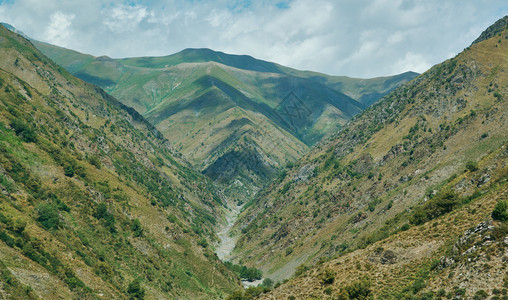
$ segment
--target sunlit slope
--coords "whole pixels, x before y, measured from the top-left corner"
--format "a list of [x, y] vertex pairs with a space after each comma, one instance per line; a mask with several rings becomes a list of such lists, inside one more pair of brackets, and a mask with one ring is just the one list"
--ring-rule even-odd
[[210, 245], [217, 240], [214, 230], [222, 216], [223, 201], [211, 180], [197, 172], [169, 144], [159, 131], [134, 110], [122, 104], [99, 88], [74, 77], [42, 54], [28, 41], [0, 26], [0, 295], [9, 299], [114, 298], [140, 297], [143, 293], [147, 298], [220, 298], [239, 287], [239, 279], [224, 267], [214, 254]]
[[[488, 39], [473, 45], [454, 58], [437, 65], [411, 82], [397, 89], [356, 117], [334, 137], [318, 145], [269, 187], [261, 191], [256, 199], [250, 203], [237, 224], [237, 229], [242, 235], [235, 251], [238, 260], [250, 265], [262, 268], [267, 276], [278, 280], [290, 277], [300, 264], [312, 265], [358, 247], [364, 247], [397, 231], [404, 226], [410, 226], [438, 216], [441, 212], [417, 215], [411, 215], [411, 211], [428, 207], [424, 204], [434, 197], [452, 202], [443, 211], [460, 206], [461, 201], [472, 201], [488, 191], [486, 183], [497, 178], [493, 186], [505, 184], [506, 167], [505, 152], [508, 135], [506, 118], [508, 50], [507, 33], [503, 30]], [[494, 194], [490, 199], [499, 198]]]

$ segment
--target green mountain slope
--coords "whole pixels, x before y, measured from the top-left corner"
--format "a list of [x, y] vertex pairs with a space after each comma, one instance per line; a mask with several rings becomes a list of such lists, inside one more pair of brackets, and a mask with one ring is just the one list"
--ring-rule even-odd
[[[361, 80], [299, 71], [247, 56], [231, 55], [206, 49], [187, 49], [171, 56], [116, 59], [105, 57], [95, 58], [58, 47], [36, 42], [40, 50], [78, 77], [102, 87], [125, 104], [133, 107], [154, 124], [193, 165], [216, 180], [230, 182], [239, 179], [256, 189], [278, 172], [281, 167], [296, 160], [313, 145], [335, 132], [345, 123], [386, 92], [414, 77], [412, 73], [389, 78]], [[342, 86], [349, 95], [355, 95], [355, 99], [342, 93]], [[249, 156], [254, 161], [245, 162]]]
[[148, 298], [169, 298], [200, 299], [220, 298], [241, 286], [238, 278], [219, 261], [210, 246], [217, 238], [214, 229], [223, 217], [222, 208], [225, 204], [210, 179], [198, 173], [174, 150], [158, 130], [133, 109], [122, 104], [99, 88], [74, 77], [42, 54], [27, 40], [0, 26], [0, 298], [17, 299], [37, 298], [52, 299], [138, 298], [144, 294]]
[[[249, 203], [236, 225], [236, 230], [241, 234], [234, 253], [238, 261], [262, 269], [267, 276], [278, 281], [290, 277], [296, 270], [301, 273], [309, 266], [338, 257], [342, 257], [314, 269], [309, 277], [296, 279], [287, 283], [275, 296], [327, 297], [337, 292], [353, 279], [360, 280], [364, 275], [380, 281], [371, 289], [377, 296], [390, 290], [402, 293], [417, 277], [426, 282], [430, 279], [429, 269], [424, 264], [441, 257], [467, 228], [474, 227], [482, 220], [488, 220], [497, 200], [506, 200], [508, 166], [507, 161], [508, 131], [506, 102], [508, 98], [508, 31], [502, 27], [489, 38], [473, 45], [454, 58], [434, 67], [411, 82], [397, 89], [356, 117], [335, 136], [317, 146]], [[401, 261], [391, 269], [372, 263], [381, 260], [385, 249], [393, 249]], [[444, 282], [449, 290], [461, 279], [450, 273], [450, 280], [440, 277], [432, 281], [433, 288]], [[406, 297], [384, 294], [383, 299], [392, 297], [406, 299], [412, 292], [422, 297], [422, 286], [407, 291]], [[486, 253], [504, 247], [501, 236]], [[326, 280], [325, 268], [330, 268], [338, 284], [332, 284], [335, 279]], [[495, 287], [501, 288], [502, 276], [493, 280], [489, 292]], [[481, 278], [475, 277], [469, 283], [477, 288], [482, 287]], [[498, 271], [502, 269], [497, 259], [486, 264]], [[446, 270], [432, 276], [449, 276], [450, 270]], [[368, 249], [342, 256], [347, 252], [364, 247]], [[455, 249], [447, 254], [455, 257], [459, 250]], [[504, 230], [502, 223], [492, 223]], [[373, 254], [371, 263], [365, 256]]]

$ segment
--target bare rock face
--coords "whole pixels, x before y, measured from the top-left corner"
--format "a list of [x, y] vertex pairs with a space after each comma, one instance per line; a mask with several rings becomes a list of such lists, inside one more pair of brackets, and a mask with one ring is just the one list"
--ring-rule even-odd
[[296, 175], [295, 173], [294, 180], [296, 182], [304, 182], [308, 180], [309, 178], [313, 176], [316, 166], [313, 164], [311, 165], [305, 165], [299, 169], [298, 173]]
[[383, 254], [380, 260], [381, 264], [393, 264], [396, 262], [397, 258], [396, 254], [392, 251], [390, 250], [386, 250]]
[[397, 261], [397, 256], [395, 252], [391, 250], [385, 250], [381, 248], [379, 248], [375, 250], [373, 254], [368, 257], [369, 261], [373, 263], [379, 263], [384, 265], [389, 264], [395, 264]]

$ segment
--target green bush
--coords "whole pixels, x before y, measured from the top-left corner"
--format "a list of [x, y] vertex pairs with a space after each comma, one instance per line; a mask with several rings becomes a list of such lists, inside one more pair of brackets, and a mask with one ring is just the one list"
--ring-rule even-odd
[[127, 292], [129, 296], [129, 299], [144, 299], [145, 294], [145, 290], [141, 287], [141, 283], [139, 279], [137, 279], [129, 283], [128, 287]]
[[113, 215], [108, 211], [108, 207], [106, 203], [104, 202], [100, 202], [102, 203], [99, 203], [96, 210], [94, 214], [94, 218], [95, 217], [100, 220], [100, 219], [104, 220], [104, 226], [110, 230], [110, 232], [114, 233], [116, 232], [115, 223], [116, 221]]
[[24, 141], [29, 142], [35, 142], [37, 141], [37, 137], [35, 132], [32, 127], [23, 121], [19, 119], [14, 119], [10, 124], [11, 128], [15, 131], [16, 135], [20, 136]]
[[412, 290], [414, 294], [416, 294], [426, 286], [425, 281], [421, 278], [419, 278], [415, 280], [412, 286]]
[[296, 269], [294, 275], [295, 277], [299, 276], [304, 273], [308, 270], [309, 270], [309, 267], [303, 264], [301, 265], [299, 265]]
[[74, 167], [71, 165], [66, 165], [64, 168], [64, 175], [68, 177], [73, 177], [74, 175]]
[[459, 198], [454, 192], [450, 191], [446, 191], [430, 199], [424, 204], [414, 210], [410, 218], [410, 223], [417, 225], [419, 225], [452, 211], [454, 208], [460, 204]]
[[487, 299], [488, 295], [489, 296], [487, 292], [483, 290], [478, 290], [475, 294], [473, 298], [475, 300], [480, 300]]
[[357, 281], [343, 288], [342, 292], [339, 294], [339, 298], [346, 299], [356, 299], [360, 300], [369, 299], [370, 296], [372, 292], [370, 288], [371, 288], [371, 284], [369, 281], [365, 280], [360, 280], [362, 281]]
[[442, 289], [438, 290], [437, 295], [439, 297], [443, 297], [447, 294], [446, 293], [445, 289], [441, 288]]
[[245, 290], [245, 296], [249, 297], [247, 298], [249, 299], [253, 299], [257, 297], [266, 291], [265, 290], [263, 287], [250, 287]]
[[258, 280], [262, 278], [262, 271], [253, 267], [249, 268], [243, 265], [232, 264], [234, 263], [227, 261], [223, 263], [225, 266], [236, 274], [241, 278], [247, 280], [251, 282], [255, 280]]
[[333, 291], [334, 290], [330, 287], [326, 287], [328, 288], [325, 288], [323, 292], [328, 295], [331, 295]]
[[502, 200], [501, 199], [496, 205], [492, 213], [492, 217], [494, 220], [503, 221], [503, 222], [508, 221], [508, 204], [506, 201]]
[[208, 246], [208, 244], [205, 238], [200, 239], [197, 243], [200, 246], [204, 248], [207, 248]]
[[478, 170], [479, 166], [478, 168], [478, 163], [471, 161], [470, 161], [466, 163], [466, 169], [470, 171], [470, 172], [474, 172], [474, 171]]
[[330, 269], [326, 269], [323, 273], [321, 273], [319, 277], [321, 281], [322, 284], [327, 285], [331, 284], [334, 282], [335, 278], [335, 273], [334, 271]]
[[250, 296], [245, 295], [243, 291], [236, 291], [226, 297], [226, 300], [250, 300], [253, 298]]
[[97, 156], [95, 155], [93, 155], [89, 157], [88, 158], [89, 163], [93, 165], [98, 169], [102, 168], [101, 167], [101, 162]]
[[44, 204], [39, 204], [37, 207], [38, 216], [37, 221], [40, 222], [43, 227], [47, 229], [55, 229], [59, 227], [60, 225], [60, 218], [58, 209], [53, 205], [42, 203]]
[[0, 240], [1, 240], [6, 243], [9, 247], [14, 247], [15, 245], [15, 240], [4, 231], [0, 231]]
[[143, 229], [139, 220], [140, 219], [134, 219], [131, 226], [131, 229], [133, 232], [134, 237], [141, 237], [143, 234]]
[[269, 278], [265, 278], [262, 283], [261, 285], [264, 287], [269, 288], [271, 288], [273, 285], [273, 280]]

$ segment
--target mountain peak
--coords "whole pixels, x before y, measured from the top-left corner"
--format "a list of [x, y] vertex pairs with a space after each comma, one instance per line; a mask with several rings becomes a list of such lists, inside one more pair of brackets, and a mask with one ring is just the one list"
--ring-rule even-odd
[[22, 31], [18, 30], [13, 26], [10, 24], [4, 22], [0, 22], [0, 25], [4, 26], [4, 27], [10, 31], [18, 34], [22, 36], [27, 39], [29, 39], [27, 35], [25, 35]]
[[475, 41], [473, 41], [472, 45], [488, 39], [494, 36], [502, 31], [506, 29], [508, 29], [508, 15], [507, 15], [497, 21], [492, 25], [490, 26], [484, 31], [481, 34]]
[[194, 62], [207, 62], [212, 61], [240, 69], [262, 72], [277, 73], [282, 73], [278, 65], [272, 62], [260, 60], [248, 55], [244, 55], [230, 54], [219, 51], [217, 51], [207, 48], [187, 48], [175, 54], [174, 56], [180, 56], [188, 62], [191, 60]]

